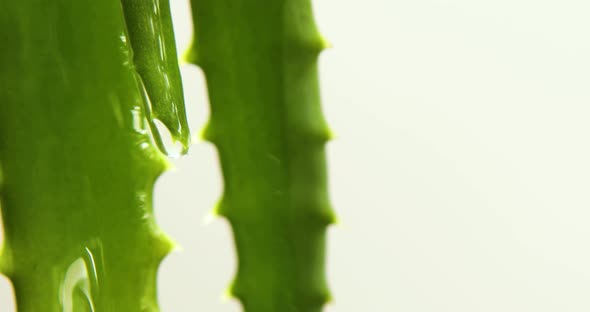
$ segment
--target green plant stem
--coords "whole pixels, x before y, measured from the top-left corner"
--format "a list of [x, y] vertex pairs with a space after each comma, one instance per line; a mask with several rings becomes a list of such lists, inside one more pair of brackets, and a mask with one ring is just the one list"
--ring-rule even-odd
[[326, 227], [335, 220], [328, 199], [326, 183], [325, 144], [330, 135], [321, 111], [318, 86], [317, 59], [325, 44], [315, 27], [310, 0], [191, 0], [195, 29], [195, 40], [188, 59], [202, 68], [207, 80], [211, 109], [210, 121], [203, 135], [218, 148], [225, 184], [224, 194], [219, 205], [219, 213], [228, 219], [232, 227], [239, 260], [237, 273], [231, 289], [233, 295], [239, 299], [247, 312], [318, 312], [329, 298], [325, 279], [324, 262]]
[[[1, 174], [0, 195], [5, 234], [0, 267], [13, 283], [19, 312], [63, 312], [68, 306], [75, 311], [157, 311], [156, 294], [156, 273], [160, 260], [172, 249], [172, 244], [156, 225], [152, 213], [152, 190], [155, 180], [167, 168], [167, 161], [153, 145], [146, 125], [143, 92], [137, 80], [120, 0], [63, 0], [41, 1], [5, 1], [0, 12], [0, 158]], [[76, 263], [83, 264], [79, 277], [75, 273]]]

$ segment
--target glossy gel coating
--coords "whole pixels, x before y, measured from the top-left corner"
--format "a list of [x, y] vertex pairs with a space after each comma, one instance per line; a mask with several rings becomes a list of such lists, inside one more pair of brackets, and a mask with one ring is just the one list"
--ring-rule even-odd
[[153, 146], [146, 123], [145, 104], [134, 63], [120, 0], [60, 0], [42, 1], [4, 1], [0, 13], [0, 160], [2, 176], [0, 190], [5, 236], [0, 268], [13, 282], [19, 312], [116, 311], [135, 312], [158, 311], [156, 299], [156, 271], [161, 260], [174, 246], [156, 225], [152, 211], [152, 191], [155, 180], [168, 166], [164, 156]]
[[121, 0], [125, 16], [130, 42], [133, 52], [134, 63], [138, 76], [145, 88], [147, 95], [147, 110], [149, 123], [157, 145], [165, 153], [170, 153], [170, 147], [167, 148], [162, 140], [156, 123], [158, 119], [169, 130], [174, 140], [182, 144], [181, 155], [187, 152], [190, 142], [190, 134], [185, 111], [182, 83], [179, 69], [172, 22], [168, 0]]

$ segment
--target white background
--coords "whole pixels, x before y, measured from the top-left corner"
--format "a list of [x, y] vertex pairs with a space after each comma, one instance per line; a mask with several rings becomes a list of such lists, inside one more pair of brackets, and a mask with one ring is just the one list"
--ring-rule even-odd
[[[331, 197], [342, 223], [331, 228], [328, 250], [329, 278], [335, 299], [326, 310], [330, 312], [465, 312], [532, 311], [537, 312], [590, 311], [590, 17], [590, 4], [585, 0], [394, 0], [317, 0], [314, 7], [321, 31], [334, 47], [322, 54], [320, 70], [325, 114], [338, 138], [328, 145]], [[172, 254], [164, 261], [160, 274], [160, 301], [163, 312], [209, 311], [214, 312], [240, 312], [237, 302], [222, 297], [235, 269], [235, 257], [226, 221], [206, 217], [220, 195], [221, 183], [216, 154], [211, 145], [198, 141], [188, 156], [174, 161], [178, 170], [167, 173], [157, 182], [155, 206], [158, 223], [185, 248]], [[184, 82], [193, 132], [198, 133], [208, 115], [202, 74], [193, 66], [183, 65]], [[172, 0], [179, 50], [184, 51], [191, 39], [188, 0]], [[0, 311], [14, 311], [6, 280], [1, 280]]]

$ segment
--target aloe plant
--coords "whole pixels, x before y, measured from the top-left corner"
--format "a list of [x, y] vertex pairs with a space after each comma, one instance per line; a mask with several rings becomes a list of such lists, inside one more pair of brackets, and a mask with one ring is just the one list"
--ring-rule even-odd
[[196, 37], [187, 58], [202, 68], [208, 84], [211, 116], [203, 135], [218, 148], [225, 183], [224, 192], [217, 211], [229, 220], [233, 230], [238, 257], [238, 271], [230, 291], [241, 301], [246, 312], [320, 311], [330, 296], [325, 282], [324, 263], [326, 226], [334, 221], [326, 189], [325, 143], [331, 137], [320, 108], [317, 67], [318, 54], [327, 46], [315, 27], [310, 0], [191, 0]]
[[[6, 237], [0, 258], [0, 270], [13, 282], [19, 311], [78, 311], [158, 311], [155, 284], [158, 264], [174, 245], [155, 223], [151, 207], [153, 183], [168, 165], [158, 123], [162, 123], [187, 151], [189, 138], [168, 1], [164, 0], [69, 0], [6, 2], [0, 11], [0, 83], [0, 187], [0, 199]], [[317, 67], [318, 54], [326, 46], [313, 21], [310, 0], [192, 0], [196, 38], [187, 58], [202, 68], [208, 81], [212, 117], [203, 135], [218, 148], [226, 187], [217, 211], [232, 224], [239, 261], [232, 291], [247, 312], [319, 312], [330, 297], [324, 273], [326, 227], [335, 220], [327, 196], [325, 145], [330, 137], [320, 106]]]
[[[19, 312], [49, 312], [66, 311], [157, 311], [156, 294], [156, 271], [159, 263], [173, 245], [157, 226], [152, 215], [152, 191], [155, 179], [168, 167], [166, 158], [153, 146], [147, 123], [153, 124], [152, 117], [160, 119], [186, 147], [188, 136], [168, 8], [165, 0], [121, 2], [117, 0], [68, 0], [34, 1], [4, 1], [0, 13], [0, 102], [0, 162], [2, 174], [0, 193], [5, 234], [0, 268], [13, 282]], [[145, 20], [159, 25], [146, 34]], [[148, 12], [146, 5], [159, 8]], [[165, 40], [156, 42], [154, 36]], [[167, 59], [159, 58], [163, 52]]]

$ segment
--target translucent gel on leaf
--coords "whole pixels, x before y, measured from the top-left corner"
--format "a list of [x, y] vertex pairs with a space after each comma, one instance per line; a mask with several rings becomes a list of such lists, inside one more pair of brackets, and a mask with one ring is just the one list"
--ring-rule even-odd
[[[152, 191], [155, 180], [168, 166], [166, 159], [152, 143], [146, 123], [147, 111], [131, 49], [122, 5], [119, 0], [63, 0], [41, 1], [24, 0], [20, 1], [4, 1], [0, 13], [0, 162], [2, 173], [0, 196], [5, 234], [5, 240], [0, 259], [0, 268], [13, 282], [19, 312], [62, 312], [70, 307], [73, 312], [96, 311], [157, 312], [156, 280], [158, 264], [174, 245], [156, 225], [152, 210]], [[162, 13], [169, 7], [160, 1]]]
[[174, 148], [167, 145], [162, 138], [162, 129], [158, 128], [156, 122], [161, 121], [170, 132], [174, 141], [179, 141], [182, 145], [181, 155], [187, 152], [190, 141], [190, 135], [185, 110], [182, 84], [179, 69], [173, 29], [168, 0], [121, 0], [123, 8], [133, 55], [134, 62], [140, 84], [145, 88], [148, 120], [157, 145], [164, 153], [170, 154]]

